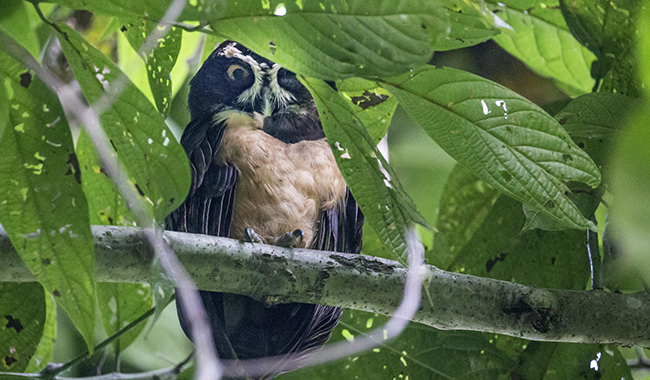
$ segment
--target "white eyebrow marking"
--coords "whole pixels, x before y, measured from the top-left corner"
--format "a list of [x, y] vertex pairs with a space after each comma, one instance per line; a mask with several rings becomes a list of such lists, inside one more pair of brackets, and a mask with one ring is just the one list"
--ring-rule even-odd
[[[253, 85], [248, 89], [240, 94], [236, 101], [240, 104], [254, 103], [255, 99], [260, 96], [263, 83], [263, 79], [264, 75], [263, 68], [251, 55], [244, 55], [240, 50], [235, 47], [236, 43], [233, 42], [227, 45], [218, 55], [228, 58], [236, 58], [248, 64], [253, 72], [254, 78], [255, 79]], [[267, 66], [264, 62], [262, 65]]]
[[279, 64], [275, 63], [269, 72], [270, 77], [270, 81], [271, 97], [281, 108], [285, 108], [289, 101], [295, 100], [295, 96], [291, 93], [280, 86], [277, 80], [277, 76], [280, 69], [282, 68]]

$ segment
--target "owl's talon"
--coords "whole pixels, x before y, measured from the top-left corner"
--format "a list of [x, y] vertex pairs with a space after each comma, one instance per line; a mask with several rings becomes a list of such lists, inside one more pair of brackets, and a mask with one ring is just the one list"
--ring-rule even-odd
[[276, 239], [275, 245], [280, 246], [286, 248], [293, 248], [303, 241], [303, 237], [304, 235], [302, 229], [297, 229], [287, 233], [280, 237]]
[[255, 232], [252, 228], [246, 228], [245, 231], [245, 238], [246, 242], [263, 244], [264, 242], [261, 236]]

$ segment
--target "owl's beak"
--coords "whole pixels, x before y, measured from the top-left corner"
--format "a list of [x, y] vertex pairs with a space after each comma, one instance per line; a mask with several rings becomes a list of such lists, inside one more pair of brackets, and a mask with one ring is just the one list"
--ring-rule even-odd
[[275, 108], [275, 105], [272, 96], [270, 88], [267, 86], [263, 86], [261, 96], [262, 104], [262, 108], [261, 112], [264, 117], [268, 117], [272, 115]]

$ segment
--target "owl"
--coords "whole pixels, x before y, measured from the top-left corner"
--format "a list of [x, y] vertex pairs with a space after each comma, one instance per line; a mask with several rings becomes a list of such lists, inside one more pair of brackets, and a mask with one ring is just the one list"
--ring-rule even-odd
[[[237, 42], [225, 41], [217, 46], [191, 81], [188, 102], [191, 119], [180, 139], [191, 164], [192, 181], [189, 194], [184, 203], [168, 217], [167, 224], [170, 230], [234, 238], [250, 242], [351, 253], [360, 253], [364, 217], [346, 185], [326, 140], [313, 98], [294, 73], [255, 53]], [[342, 310], [337, 307], [297, 303], [272, 305], [241, 295], [200, 290], [201, 299], [208, 314], [217, 353], [221, 359], [246, 360], [276, 355], [298, 361], [323, 346], [340, 320]], [[189, 326], [180, 302], [176, 302], [182, 330], [191, 338]], [[272, 378], [280, 371], [270, 367], [262, 379]]]

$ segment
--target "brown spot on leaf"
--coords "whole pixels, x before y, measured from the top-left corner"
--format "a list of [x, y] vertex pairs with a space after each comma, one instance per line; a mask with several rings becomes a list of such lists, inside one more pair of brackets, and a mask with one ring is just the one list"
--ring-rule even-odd
[[61, 297], [61, 295], [59, 291], [55, 289], [52, 293], [55, 297]]

